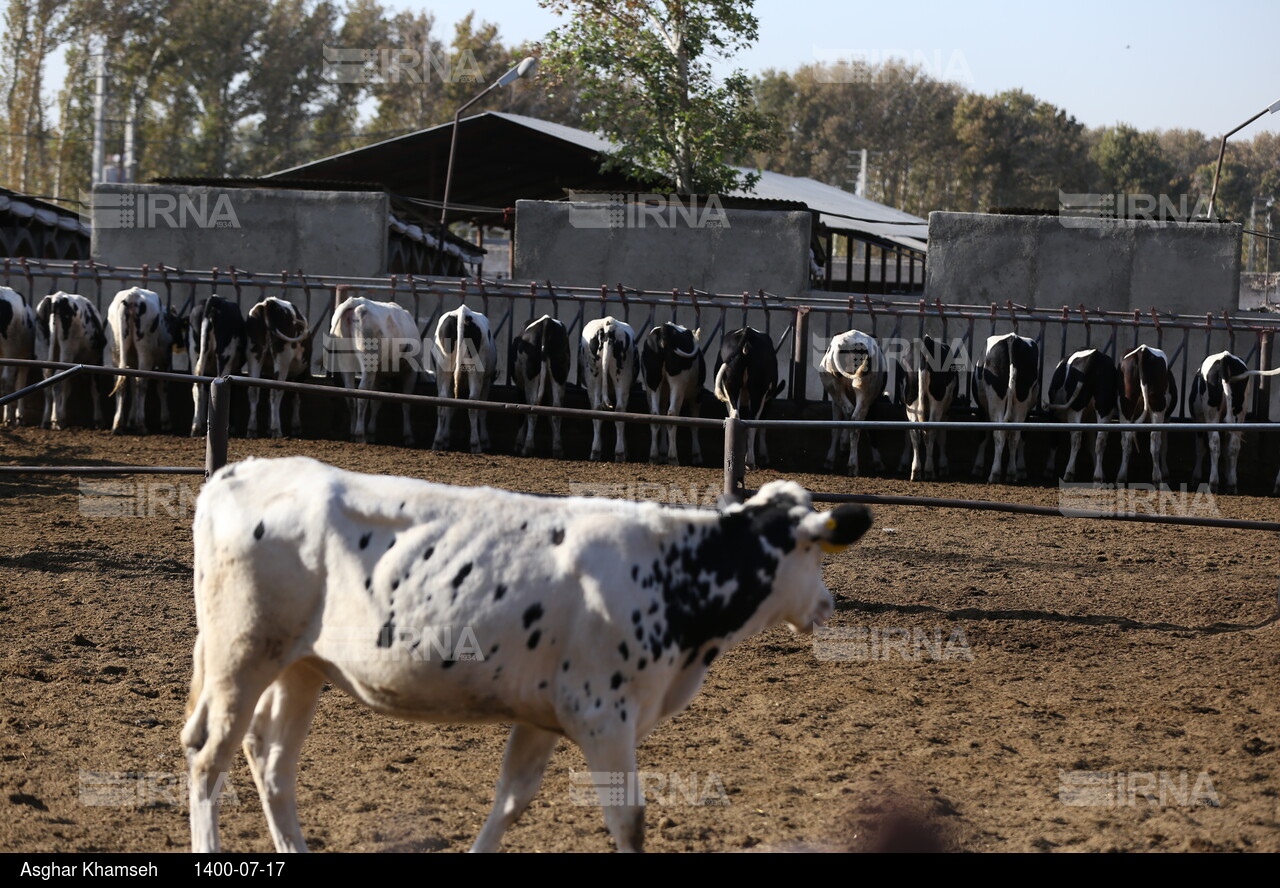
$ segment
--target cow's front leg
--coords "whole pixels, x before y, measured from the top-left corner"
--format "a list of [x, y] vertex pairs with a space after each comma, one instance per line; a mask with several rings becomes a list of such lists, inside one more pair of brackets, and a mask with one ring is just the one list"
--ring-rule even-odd
[[937, 478], [945, 478], [949, 476], [949, 463], [947, 453], [947, 432], [940, 429], [930, 435], [936, 435], [937, 447]]
[[[550, 421], [552, 432], [552, 453], [554, 458], [561, 460], [564, 456], [562, 437], [562, 416], [551, 416]], [[563, 407], [564, 387], [557, 384], [552, 384], [552, 405], [558, 408]], [[529, 445], [532, 446], [532, 438]]]
[[301, 437], [303, 429], [301, 414], [301, 393], [294, 393], [292, 396], [292, 413], [291, 430], [294, 437]]
[[[193, 395], [193, 416], [190, 437], [198, 437], [204, 434], [207, 418], [208, 394], [204, 385], [197, 383], [192, 385]], [[251, 407], [251, 416], [253, 415]]]
[[509, 737], [496, 790], [494, 805], [481, 831], [470, 849], [474, 853], [494, 852], [498, 849], [503, 834], [519, 818], [539, 789], [547, 763], [557, 743], [558, 735], [531, 726], [516, 724]]
[[173, 431], [173, 426], [169, 403], [169, 385], [166, 383], [159, 383], [156, 388], [159, 401], [160, 417], [160, 425], [161, 431], [167, 434]]
[[1016, 483], [1023, 483], [1027, 481], [1028, 477], [1025, 454], [1025, 439], [1020, 431], [1013, 431], [1012, 436], [1013, 444], [1010, 456], [1015, 460], [1014, 471], [1014, 479]]
[[635, 737], [632, 733], [619, 729], [601, 730], [586, 738], [574, 737], [583, 751], [589, 771], [595, 780], [607, 825], [618, 851], [631, 853], [643, 851], [645, 800], [636, 769]]
[[[259, 430], [258, 408], [262, 391], [259, 386], [249, 386], [247, 391], [248, 407], [248, 417], [246, 429], [246, 438], [254, 439], [258, 437]], [[257, 377], [257, 372], [250, 367], [249, 375]], [[271, 431], [274, 438], [275, 427], [273, 418]], [[270, 393], [269, 397], [274, 395], [277, 390], [273, 389]]]

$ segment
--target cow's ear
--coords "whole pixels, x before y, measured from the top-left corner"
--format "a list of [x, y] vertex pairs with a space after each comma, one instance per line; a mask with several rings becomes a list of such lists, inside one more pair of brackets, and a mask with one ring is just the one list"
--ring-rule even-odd
[[839, 552], [859, 539], [872, 527], [873, 519], [871, 511], [865, 506], [858, 504], [843, 504], [828, 512], [815, 512], [808, 515], [800, 522], [800, 539], [816, 541], [825, 552]]

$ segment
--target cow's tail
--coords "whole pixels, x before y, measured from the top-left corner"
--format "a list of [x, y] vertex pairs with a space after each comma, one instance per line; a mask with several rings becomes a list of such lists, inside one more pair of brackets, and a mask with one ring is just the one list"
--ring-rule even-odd
[[456, 324], [456, 335], [453, 354], [450, 359], [452, 374], [452, 398], [459, 399], [459, 379], [461, 375], [461, 358], [464, 339], [465, 320], [466, 312], [465, 307], [459, 307]]
[[1267, 377], [1280, 375], [1280, 367], [1269, 370], [1249, 370], [1231, 377], [1225, 377], [1224, 381], [1228, 383], [1232, 383], [1240, 381], [1250, 377]]
[[[606, 410], [616, 410], [615, 402], [617, 401], [615, 375], [617, 359], [613, 347], [613, 327], [604, 328], [605, 336], [601, 351], [601, 370], [602, 376], [601, 387], [602, 403]], [[611, 392], [611, 386], [615, 387], [615, 391]]]
[[[119, 351], [119, 357], [122, 361], [125, 353], [126, 343], [136, 340], [138, 332], [137, 303], [136, 293], [130, 293], [124, 304], [124, 314], [120, 341], [115, 345]], [[107, 397], [115, 397], [121, 392], [126, 384], [127, 377], [117, 374], [115, 383]]]
[[217, 368], [217, 358], [213, 319], [207, 305], [206, 310], [201, 320], [201, 326], [196, 339], [199, 349], [199, 354], [195, 366], [192, 371], [194, 375], [202, 376], [215, 375]]
[[542, 405], [548, 386], [550, 356], [548, 351], [549, 339], [547, 332], [550, 327], [550, 322], [544, 322], [544, 328], [540, 343], [540, 368], [539, 377], [534, 404]]

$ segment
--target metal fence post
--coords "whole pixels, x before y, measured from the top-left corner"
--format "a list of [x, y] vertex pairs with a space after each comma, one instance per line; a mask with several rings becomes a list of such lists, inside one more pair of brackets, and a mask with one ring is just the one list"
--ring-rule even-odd
[[227, 463], [230, 412], [229, 407], [230, 386], [227, 378], [217, 378], [210, 383], [210, 399], [207, 427], [206, 462], [206, 480]]
[[792, 400], [802, 406], [806, 400], [807, 364], [809, 353], [809, 334], [810, 306], [799, 306], [796, 310], [795, 331], [791, 373]]
[[740, 419], [730, 417], [725, 420], [724, 473], [723, 495], [738, 501], [742, 501], [745, 488], [746, 428]]

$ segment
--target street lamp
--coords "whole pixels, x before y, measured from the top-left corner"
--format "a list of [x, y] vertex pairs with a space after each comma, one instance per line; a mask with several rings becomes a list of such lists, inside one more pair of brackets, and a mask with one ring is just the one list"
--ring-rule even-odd
[[1280, 112], [1280, 99], [1256, 114], [1223, 136], [1221, 141], [1219, 157], [1217, 163], [1210, 199], [1209, 212], [1209, 218], [1212, 219], [1214, 215], [1214, 206], [1221, 168], [1224, 158], [1226, 141], [1232, 135], [1251, 124], [1265, 114]]
[[440, 222], [442, 240], [445, 235], [447, 214], [454, 158], [458, 136], [459, 119], [462, 112], [496, 88], [509, 85], [518, 79], [530, 77], [538, 65], [538, 58], [531, 56], [526, 58], [481, 92], [457, 109], [454, 116], [443, 201]]

